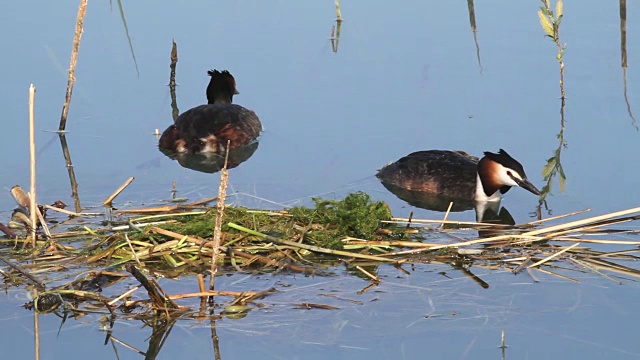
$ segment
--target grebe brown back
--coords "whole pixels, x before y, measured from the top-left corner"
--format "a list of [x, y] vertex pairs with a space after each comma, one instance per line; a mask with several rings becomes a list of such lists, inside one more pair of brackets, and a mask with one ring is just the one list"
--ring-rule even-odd
[[539, 196], [541, 192], [529, 181], [521, 164], [502, 149], [497, 153], [485, 152], [483, 157], [479, 159], [464, 152], [460, 151], [434, 150], [414, 152], [382, 168], [376, 175], [384, 183], [405, 189], [430, 193], [453, 199], [459, 199], [481, 201], [496, 201], [513, 186], [519, 186]]
[[234, 77], [227, 71], [212, 70], [208, 72], [211, 79], [206, 91], [208, 104], [198, 106], [188, 110], [181, 114], [172, 125], [165, 130], [159, 140], [159, 147], [163, 152], [184, 153], [192, 153], [223, 152], [230, 140], [230, 148], [242, 147], [256, 140], [262, 130], [261, 122], [255, 112], [239, 105], [232, 104], [233, 95], [238, 94]]

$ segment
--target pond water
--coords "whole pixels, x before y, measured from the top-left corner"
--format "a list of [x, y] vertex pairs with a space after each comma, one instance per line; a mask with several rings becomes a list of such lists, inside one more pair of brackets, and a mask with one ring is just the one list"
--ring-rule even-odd
[[[204, 102], [208, 68], [227, 69], [235, 75], [240, 94], [233, 100], [257, 112], [265, 128], [253, 157], [230, 171], [230, 202], [248, 207], [277, 209], [309, 202], [311, 197], [339, 198], [358, 189], [389, 203], [394, 215], [441, 219], [443, 214], [410, 206], [387, 191], [373, 175], [382, 166], [418, 149], [459, 149], [475, 155], [504, 148], [523, 164], [531, 181], [539, 187], [543, 185], [542, 169], [559, 145], [557, 135], [561, 128], [559, 74], [555, 43], [545, 36], [536, 13], [541, 2], [498, 1], [474, 4], [475, 35], [467, 2], [408, 1], [398, 5], [380, 1], [343, 2], [343, 21], [337, 53], [329, 41], [335, 18], [333, 2], [294, 2], [270, 1], [161, 3], [145, 1], [123, 4], [139, 74], [136, 69], [116, 2], [89, 3], [66, 134], [83, 208], [98, 206], [130, 175], [136, 179], [116, 200], [118, 207], [152, 205], [170, 197], [173, 180], [180, 195], [195, 200], [217, 195], [219, 176], [185, 169], [158, 151], [154, 129], [164, 130], [172, 121], [168, 83], [171, 41], [178, 43], [177, 100], [181, 112]], [[451, 267], [436, 264], [414, 269], [409, 276], [389, 266], [378, 269], [383, 281], [376, 289], [357, 295], [369, 282], [353, 276], [329, 278], [286, 275], [231, 276], [216, 285], [241, 290], [262, 290], [274, 286], [282, 291], [269, 298], [269, 306], [242, 319], [218, 321], [221, 358], [334, 359], [498, 358], [501, 333], [505, 331], [508, 358], [640, 358], [640, 345], [631, 329], [640, 319], [634, 308], [640, 288], [632, 278], [619, 285], [595, 274], [580, 274], [578, 285], [549, 276], [536, 283], [526, 276], [480, 268], [475, 273], [492, 286], [485, 290]], [[638, 206], [640, 135], [636, 123], [639, 101], [640, 5], [631, 2], [626, 9], [626, 42], [621, 46], [621, 9], [591, 0], [566, 4], [559, 35], [565, 50], [566, 130], [561, 159], [567, 180], [565, 192], [559, 192], [556, 179], [545, 216], [591, 208], [594, 215]], [[38, 195], [42, 204], [60, 200], [73, 205], [67, 170], [57, 134], [47, 131], [57, 129], [67, 81], [67, 66], [78, 4], [40, 1], [4, 3], [0, 18], [5, 35], [4, 77], [0, 85], [5, 107], [4, 171], [0, 172], [0, 215], [6, 220], [15, 204], [8, 190], [15, 184], [29, 187], [27, 104], [29, 83], [36, 84]], [[56, 316], [42, 316], [42, 358], [94, 359], [115, 358], [96, 320], [67, 320], [63, 326]], [[22, 358], [32, 350], [32, 313], [19, 307], [27, 300], [24, 289], [13, 289], [1, 295], [0, 342], [7, 357]], [[212, 358], [209, 324], [187, 321], [176, 324], [157, 358]], [[532, 220], [538, 199], [524, 190], [513, 189], [502, 202], [519, 224]], [[151, 331], [138, 322], [117, 322], [113, 333], [144, 350]], [[285, 304], [309, 301], [338, 306], [339, 310], [300, 310]], [[453, 219], [472, 221], [476, 215], [471, 211], [450, 214]], [[119, 347], [120, 358], [135, 358], [132, 351]], [[337, 297], [309, 298], [310, 294], [331, 293]]]

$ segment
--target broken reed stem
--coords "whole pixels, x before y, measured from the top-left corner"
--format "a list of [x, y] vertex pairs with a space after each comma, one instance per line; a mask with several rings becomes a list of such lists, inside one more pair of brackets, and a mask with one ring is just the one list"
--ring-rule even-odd
[[224, 165], [221, 171], [221, 174], [219, 187], [217, 207], [217, 213], [214, 228], [214, 232], [212, 248], [211, 273], [210, 284], [210, 290], [215, 290], [215, 278], [217, 271], [217, 261], [220, 250], [220, 245], [222, 234], [222, 218], [224, 214], [226, 191], [228, 183], [228, 172], [227, 167], [230, 148], [230, 141], [228, 140], [227, 142]]
[[342, 20], [341, 12], [340, 7], [339, 0], [335, 0], [336, 13], [337, 17], [336, 21], [341, 22]]
[[109, 196], [103, 203], [104, 206], [110, 206], [113, 200], [134, 180], [134, 177], [131, 177], [128, 179]]
[[31, 83], [29, 90], [29, 138], [30, 160], [30, 205], [31, 227], [31, 244], [34, 249], [36, 245], [37, 214], [38, 212], [36, 204], [36, 158], [35, 135], [35, 116], [34, 112], [35, 92], [36, 91], [35, 86]]
[[77, 62], [78, 53], [83, 30], [83, 23], [86, 11], [87, 0], [80, 0], [77, 17], [72, 50], [69, 70], [68, 83], [63, 107], [58, 132], [63, 133], [65, 130], [67, 117], [72, 94], [73, 86], [75, 82], [75, 69]]
[[528, 268], [534, 268], [562, 254], [580, 245], [580, 243], [576, 243], [547, 257], [535, 263], [528, 266]]

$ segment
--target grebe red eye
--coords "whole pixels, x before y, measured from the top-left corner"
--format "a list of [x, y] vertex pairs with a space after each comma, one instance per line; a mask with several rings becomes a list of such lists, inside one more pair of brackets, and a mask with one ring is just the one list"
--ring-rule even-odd
[[511, 177], [512, 177], [512, 175], [511, 171], [507, 171], [507, 175]]

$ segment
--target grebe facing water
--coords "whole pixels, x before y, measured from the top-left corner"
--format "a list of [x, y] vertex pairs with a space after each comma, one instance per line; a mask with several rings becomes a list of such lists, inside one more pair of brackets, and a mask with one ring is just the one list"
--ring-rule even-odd
[[382, 182], [408, 190], [419, 191], [454, 199], [459, 199], [481, 201], [497, 201], [513, 186], [519, 186], [537, 195], [542, 193], [528, 180], [522, 165], [505, 151], [501, 149], [498, 153], [485, 152], [483, 157], [479, 159], [461, 151], [434, 150], [414, 152], [382, 168], [376, 175]]
[[197, 153], [220, 152], [226, 150], [227, 142], [230, 139], [230, 148], [240, 147], [249, 144], [257, 138], [262, 130], [262, 126], [258, 117], [253, 111], [238, 105], [232, 104], [233, 95], [238, 94], [234, 77], [227, 71], [212, 70], [208, 72], [211, 79], [206, 91], [208, 104], [195, 107], [184, 112], [176, 119], [174, 124], [168, 127], [163, 133], [159, 141], [159, 148], [163, 151], [178, 153]]

